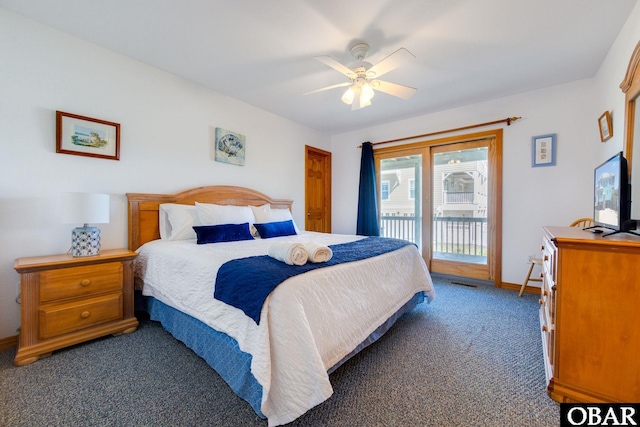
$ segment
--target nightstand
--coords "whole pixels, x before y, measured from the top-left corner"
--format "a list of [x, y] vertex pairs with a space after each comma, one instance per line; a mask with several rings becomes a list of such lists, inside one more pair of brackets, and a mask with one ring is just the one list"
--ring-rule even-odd
[[138, 328], [138, 322], [134, 315], [133, 292], [133, 261], [138, 253], [124, 249], [102, 250], [98, 256], [74, 257], [67, 254], [16, 259], [14, 269], [21, 275], [21, 327], [18, 348], [14, 361], [15, 366], [26, 365], [50, 354], [55, 350], [109, 334], [132, 333]]

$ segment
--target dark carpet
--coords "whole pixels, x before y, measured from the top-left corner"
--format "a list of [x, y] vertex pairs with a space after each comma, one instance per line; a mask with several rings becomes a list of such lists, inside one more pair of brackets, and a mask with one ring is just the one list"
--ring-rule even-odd
[[[430, 304], [422, 304], [401, 318], [387, 334], [343, 365], [330, 376], [334, 391], [333, 396], [289, 425], [296, 426], [432, 426], [550, 427], [559, 425], [559, 406], [546, 395], [538, 314], [538, 296], [529, 293], [518, 299], [517, 292], [481, 285], [471, 287], [452, 284], [444, 279], [435, 279], [437, 298]], [[162, 329], [158, 323], [142, 319], [139, 330], [132, 334], [107, 337], [54, 352], [52, 356], [23, 367], [13, 367], [14, 348], [0, 352], [0, 426], [266, 426], [268, 422], [257, 417], [248, 404], [236, 396], [226, 384], [204, 361]]]

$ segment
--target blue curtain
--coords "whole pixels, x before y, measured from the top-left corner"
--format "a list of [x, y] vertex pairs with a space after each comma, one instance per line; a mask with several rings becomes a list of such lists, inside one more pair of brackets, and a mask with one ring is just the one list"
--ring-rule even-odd
[[362, 148], [358, 205], [357, 228], [356, 234], [368, 236], [380, 236], [378, 216], [377, 191], [374, 160], [372, 144], [369, 142], [364, 142]]

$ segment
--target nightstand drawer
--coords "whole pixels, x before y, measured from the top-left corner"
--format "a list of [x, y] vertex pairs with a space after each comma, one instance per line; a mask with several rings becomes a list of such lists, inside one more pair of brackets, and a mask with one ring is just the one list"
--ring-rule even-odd
[[116, 291], [122, 289], [123, 270], [121, 262], [112, 262], [97, 265], [83, 266], [65, 268], [45, 271], [41, 272], [40, 277], [40, 302], [47, 302], [61, 299]]
[[49, 338], [111, 321], [122, 319], [123, 315], [122, 293], [117, 293], [84, 300], [77, 302], [41, 307], [39, 311], [39, 334], [42, 339]]

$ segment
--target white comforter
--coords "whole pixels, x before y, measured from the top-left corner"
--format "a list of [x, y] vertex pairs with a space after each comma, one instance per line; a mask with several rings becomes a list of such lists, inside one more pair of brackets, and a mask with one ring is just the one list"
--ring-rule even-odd
[[213, 298], [217, 269], [228, 260], [254, 255], [266, 255], [272, 243], [278, 241], [314, 242], [327, 245], [354, 241], [363, 237], [305, 232], [299, 235], [269, 239], [197, 245], [194, 240], [178, 241], [152, 241], [141, 247], [136, 262], [136, 277], [143, 279], [143, 294], [157, 299], [236, 339], [241, 350], [252, 355], [251, 372], [263, 389], [261, 410], [272, 426], [288, 423], [330, 397], [333, 391], [326, 371], [347, 355], [389, 317], [398, 310], [418, 291], [424, 291], [429, 302], [435, 295], [430, 276], [418, 251], [413, 245], [373, 258], [315, 270], [286, 280], [273, 291], [264, 304], [259, 326], [240, 310]]

